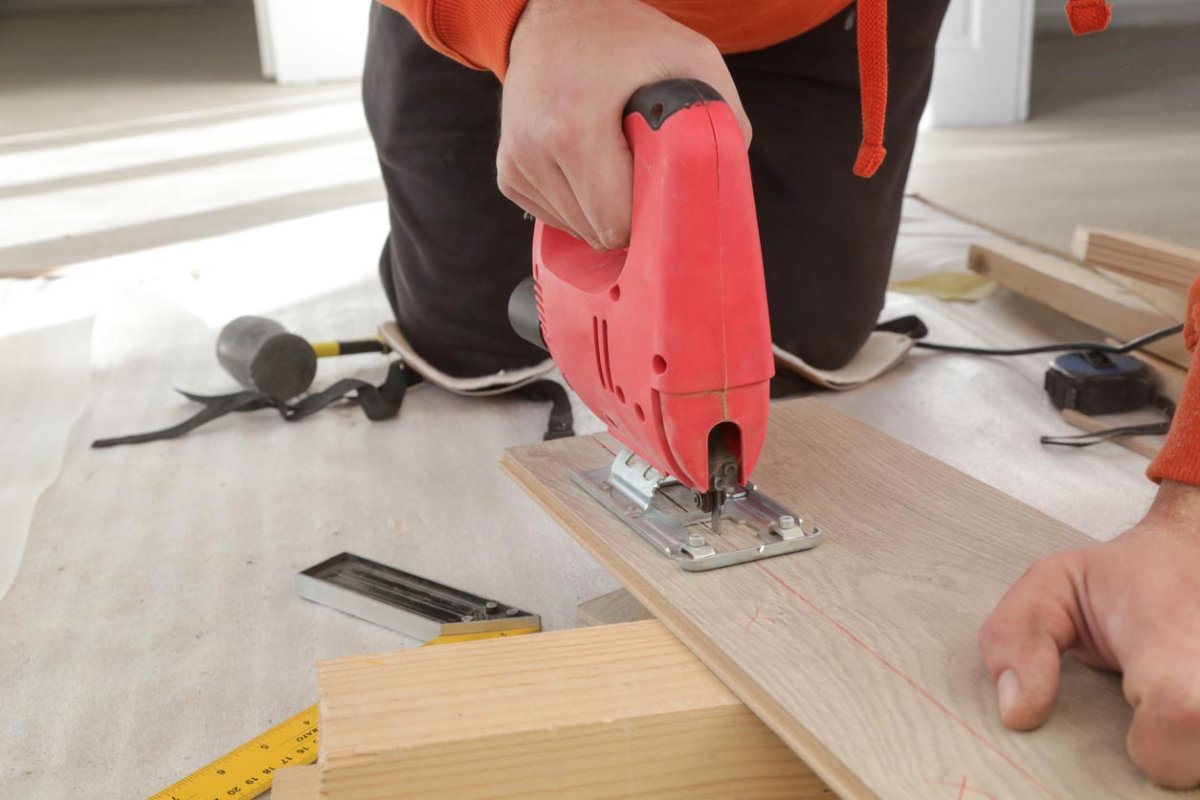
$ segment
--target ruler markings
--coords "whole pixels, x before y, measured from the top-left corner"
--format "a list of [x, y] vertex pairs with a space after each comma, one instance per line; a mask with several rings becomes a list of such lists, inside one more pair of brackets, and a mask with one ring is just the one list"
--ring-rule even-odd
[[[271, 787], [274, 772], [281, 768], [315, 763], [318, 755], [318, 706], [314, 705], [274, 726], [166, 788], [150, 796], [147, 800], [251, 800], [266, 792]], [[422, 646], [438, 645], [535, 633], [537, 628], [451, 635], [433, 638]]]

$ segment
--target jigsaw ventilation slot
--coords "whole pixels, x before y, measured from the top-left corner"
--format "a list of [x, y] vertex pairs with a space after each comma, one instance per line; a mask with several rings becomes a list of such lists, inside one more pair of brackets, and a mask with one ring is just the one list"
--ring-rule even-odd
[[608, 330], [607, 321], [594, 316], [592, 321], [593, 343], [599, 380], [602, 386], [610, 391], [615, 391], [611, 375], [611, 367], [609, 357]]

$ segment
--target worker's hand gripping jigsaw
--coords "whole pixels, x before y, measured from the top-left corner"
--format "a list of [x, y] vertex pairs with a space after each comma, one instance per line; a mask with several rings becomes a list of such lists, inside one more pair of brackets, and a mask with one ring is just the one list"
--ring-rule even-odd
[[[620, 478], [621, 458], [614, 468], [613, 483], [657, 482], [667, 475], [694, 491], [693, 502], [717, 531], [726, 499], [742, 495], [765, 442], [770, 384], [774, 371], [763, 268], [745, 139], [735, 115], [713, 88], [699, 81], [674, 79], [647, 86], [636, 93], [625, 108], [624, 129], [633, 156], [633, 201], [630, 245], [626, 251], [597, 251], [584, 241], [539, 221], [534, 230], [533, 277], [515, 291], [509, 312], [519, 333], [549, 350], [568, 384], [640, 462], [626, 457], [627, 477]], [[649, 489], [634, 499], [648, 507]]]

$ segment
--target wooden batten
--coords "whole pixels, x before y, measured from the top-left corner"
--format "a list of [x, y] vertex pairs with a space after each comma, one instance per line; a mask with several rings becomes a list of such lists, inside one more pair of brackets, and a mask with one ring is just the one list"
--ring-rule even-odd
[[320, 775], [319, 766], [315, 765], [288, 767], [277, 770], [272, 776], [271, 800], [320, 800]]
[[322, 800], [446, 799], [598, 800], [602, 798], [697, 799], [828, 798], [832, 796], [807, 767], [659, 622], [646, 621], [455, 645], [451, 648], [426, 648], [321, 662], [318, 666], [321, 728], [319, 764]]
[[1200, 274], [1200, 250], [1128, 232], [1081, 227], [1076, 229], [1072, 244], [1072, 252], [1086, 264], [1120, 273], [1160, 286], [1186, 293]]
[[[971, 270], [992, 279], [1010, 290], [1123, 340], [1128, 340], [1182, 321], [1170, 316], [1126, 287], [1116, 283], [1088, 267], [1036, 250], [1018, 245], [972, 245], [968, 265]], [[1191, 359], [1180, 334], [1150, 345], [1147, 350], [1185, 369]]]

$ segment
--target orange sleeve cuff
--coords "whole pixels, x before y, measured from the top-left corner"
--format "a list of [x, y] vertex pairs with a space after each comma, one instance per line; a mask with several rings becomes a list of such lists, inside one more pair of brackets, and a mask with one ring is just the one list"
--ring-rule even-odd
[[379, 0], [385, 5], [403, 14], [414, 26], [423, 39], [435, 50], [469, 67], [492, 71], [503, 81], [508, 65], [509, 44], [514, 30], [528, 0]]
[[1170, 480], [1192, 485], [1200, 486], [1200, 348], [1196, 347], [1200, 335], [1200, 278], [1196, 278], [1189, 292], [1187, 318], [1184, 332], [1186, 345], [1192, 353], [1192, 364], [1169, 433], [1162, 449], [1149, 468], [1147, 474], [1154, 481]]

